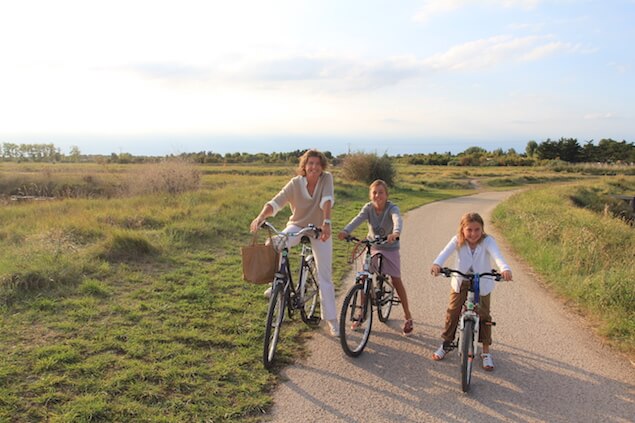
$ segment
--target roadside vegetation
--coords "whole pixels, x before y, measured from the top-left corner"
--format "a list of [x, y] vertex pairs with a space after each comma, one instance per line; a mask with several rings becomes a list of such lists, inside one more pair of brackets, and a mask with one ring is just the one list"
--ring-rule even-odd
[[635, 196], [635, 177], [617, 177], [582, 183], [542, 186], [515, 195], [496, 209], [494, 214], [495, 222], [513, 247], [533, 269], [543, 276], [542, 280], [575, 309], [586, 316], [589, 323], [614, 346], [635, 357], [635, 268], [634, 264], [635, 234], [632, 203], [614, 197], [626, 193]]
[[[239, 248], [250, 240], [249, 222], [290, 177], [296, 164], [204, 165], [181, 161], [174, 163], [113, 164], [109, 163], [0, 163], [0, 173], [0, 331], [0, 421], [259, 421], [271, 404], [271, 391], [278, 380], [276, 372], [268, 373], [261, 364], [263, 323], [268, 305], [262, 295], [263, 287], [242, 282]], [[432, 201], [473, 193], [480, 188], [493, 189], [566, 182], [594, 188], [597, 177], [545, 168], [509, 168], [426, 166], [396, 163], [391, 195], [404, 212]], [[367, 199], [367, 182], [344, 177], [341, 166], [331, 167], [336, 179], [336, 205], [333, 216], [333, 228], [342, 227]], [[302, 324], [291, 324], [283, 334], [279, 365], [288, 364], [304, 354], [304, 340], [312, 331]], [[334, 241], [334, 279], [339, 282], [348, 271], [348, 244]], [[616, 190], [632, 191], [632, 177], [621, 176], [602, 179]], [[34, 189], [33, 197], [49, 199], [10, 200], [14, 190], [25, 185]], [[612, 217], [571, 206], [592, 221], [624, 223]], [[605, 333], [617, 341], [628, 338], [628, 322], [616, 324], [621, 329]], [[626, 251], [634, 251], [624, 228], [616, 242]], [[281, 228], [289, 215], [287, 208], [271, 221]], [[501, 226], [519, 211], [496, 214]], [[632, 274], [622, 273], [631, 288], [630, 319], [632, 329]], [[538, 201], [526, 201], [523, 213], [537, 206]], [[65, 185], [81, 187], [74, 191], [53, 189]], [[609, 288], [628, 299], [622, 287]], [[590, 237], [597, 230], [594, 226], [583, 233]], [[612, 303], [602, 306], [616, 315]], [[617, 279], [607, 278], [603, 283], [613, 283]]]

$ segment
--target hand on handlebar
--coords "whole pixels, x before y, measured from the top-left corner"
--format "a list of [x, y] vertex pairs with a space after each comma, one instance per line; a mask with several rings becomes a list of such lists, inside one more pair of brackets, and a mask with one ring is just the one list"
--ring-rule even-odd
[[512, 273], [510, 270], [506, 270], [501, 273], [502, 277], [505, 281], [512, 281]]
[[257, 217], [251, 222], [250, 227], [250, 232], [253, 233], [257, 232], [258, 230], [261, 226], [264, 221], [264, 219], [261, 220], [259, 217]]
[[329, 224], [323, 224], [320, 228], [321, 230], [320, 235], [320, 239], [321, 241], [325, 241], [329, 239], [331, 235], [331, 225]]
[[433, 264], [430, 270], [430, 273], [434, 276], [438, 276], [440, 273], [442, 269], [441, 266], [437, 265], [438, 264]]

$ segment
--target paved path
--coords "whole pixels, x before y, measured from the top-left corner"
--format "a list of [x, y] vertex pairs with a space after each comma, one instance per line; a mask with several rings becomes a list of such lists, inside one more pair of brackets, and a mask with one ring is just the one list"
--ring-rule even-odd
[[495, 371], [490, 373], [478, 368], [474, 370], [470, 394], [462, 394], [460, 386], [458, 356], [454, 351], [441, 362], [434, 362], [429, 357], [439, 344], [449, 289], [449, 280], [443, 277], [433, 278], [428, 272], [431, 262], [455, 232], [461, 215], [467, 211], [478, 211], [486, 220], [486, 231], [496, 235], [487, 223], [492, 208], [510, 193], [485, 193], [434, 203], [410, 212], [404, 218], [404, 232], [401, 239], [402, 269], [415, 321], [415, 334], [408, 339], [400, 335], [403, 311], [395, 307], [387, 326], [375, 319], [369, 343], [361, 356], [355, 359], [347, 357], [342, 351], [338, 340], [328, 336], [326, 330], [316, 331], [309, 343], [310, 353], [306, 359], [281, 371], [282, 382], [275, 392], [274, 406], [268, 419], [277, 422], [590, 422], [635, 422], [635, 369], [629, 361], [606, 348], [586, 330], [584, 322], [568, 311], [537, 282], [529, 269], [517, 262], [508, 251], [500, 236], [497, 240], [514, 272], [514, 282], [498, 284], [492, 299], [492, 313], [497, 325], [493, 330]]

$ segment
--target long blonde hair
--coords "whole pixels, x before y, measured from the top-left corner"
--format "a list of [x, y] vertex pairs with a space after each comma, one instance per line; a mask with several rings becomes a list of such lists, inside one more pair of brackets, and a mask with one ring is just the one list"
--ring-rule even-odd
[[466, 243], [465, 237], [463, 233], [463, 229], [469, 224], [475, 222], [481, 225], [482, 231], [481, 237], [478, 242], [480, 243], [487, 235], [484, 228], [484, 221], [482, 217], [477, 213], [473, 212], [469, 212], [464, 214], [461, 218], [458, 229], [458, 244], [460, 248]]
[[316, 149], [308, 149], [300, 158], [299, 163], [297, 169], [297, 174], [299, 175], [306, 176], [306, 164], [310, 157], [319, 157], [321, 165], [323, 171], [327, 169], [328, 163], [326, 156], [321, 152]]

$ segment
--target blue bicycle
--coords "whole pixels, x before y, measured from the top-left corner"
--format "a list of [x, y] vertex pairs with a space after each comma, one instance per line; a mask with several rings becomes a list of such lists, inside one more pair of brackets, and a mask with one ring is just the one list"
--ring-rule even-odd
[[[468, 294], [461, 313], [457, 333], [457, 340], [450, 345], [451, 350], [458, 347], [461, 364], [461, 374], [462, 392], [468, 392], [471, 380], [471, 374], [474, 361], [477, 356], [478, 341], [480, 318], [477, 312], [479, 302], [480, 290], [480, 279], [484, 277], [492, 277], [497, 281], [501, 280], [502, 275], [493, 268], [491, 272], [479, 273], [464, 273], [458, 270], [445, 267], [440, 271], [444, 276], [449, 277], [453, 274], [459, 275], [469, 282], [468, 290]], [[496, 325], [493, 321], [488, 323], [492, 325]]]

